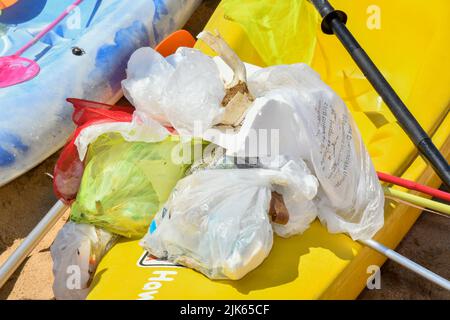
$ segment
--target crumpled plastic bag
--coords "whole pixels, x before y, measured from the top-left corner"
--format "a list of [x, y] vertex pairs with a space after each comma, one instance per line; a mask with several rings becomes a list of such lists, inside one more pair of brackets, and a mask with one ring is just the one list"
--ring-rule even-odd
[[201, 170], [212, 169], [237, 169], [238, 167], [237, 163], [235, 158], [226, 155], [226, 150], [218, 146], [213, 144], [209, 144], [203, 151], [203, 156], [196, 159], [194, 161], [186, 172], [186, 175], [189, 175]]
[[53, 272], [54, 276], [53, 291], [56, 299], [61, 300], [78, 300], [85, 299], [89, 291], [89, 287], [97, 266], [101, 259], [118, 238], [118, 237], [106, 231], [87, 224], [79, 224], [72, 222], [67, 222], [58, 233], [50, 249], [53, 262]]
[[[348, 233], [354, 240], [371, 238], [384, 224], [384, 195], [371, 161], [355, 124], [343, 101], [320, 78], [318, 74], [305, 64], [292, 64], [258, 69], [248, 76], [248, 85], [251, 93], [256, 97], [244, 120], [239, 132], [231, 134], [212, 129], [207, 131], [204, 138], [226, 149], [228, 155], [237, 155], [243, 157], [253, 157], [270, 156], [271, 146], [259, 147], [256, 151], [248, 147], [252, 131], [276, 129], [279, 139], [278, 149], [274, 152], [295, 159], [304, 159], [320, 183], [320, 188], [315, 200], [321, 222], [333, 233]], [[268, 141], [251, 141], [257, 145], [268, 144]], [[260, 150], [269, 150], [265, 154]]]
[[[296, 161], [291, 160], [287, 157], [283, 156], [277, 156], [273, 157], [263, 157], [259, 158], [261, 168], [276, 170], [281, 170], [281, 173], [290, 174], [291, 183], [289, 185], [283, 184], [274, 184], [272, 187], [274, 191], [282, 195], [285, 205], [289, 212], [289, 219], [287, 223], [283, 225], [272, 222], [273, 229], [276, 234], [282, 237], [286, 238], [303, 233], [309, 226], [312, 221], [316, 218], [318, 213], [317, 208], [313, 200], [318, 192], [319, 184], [317, 178], [312, 175], [305, 162], [301, 159]], [[302, 192], [297, 191], [300, 188]]]
[[316, 45], [316, 38], [317, 28], [319, 24], [319, 16], [313, 5], [304, 0], [263, 1], [257, 0], [225, 0], [220, 4], [224, 7], [225, 18], [234, 21], [240, 25], [248, 35], [249, 40], [260, 56], [266, 65], [286, 64], [300, 62], [309, 64], [312, 60]]
[[297, 141], [301, 152], [299, 156], [311, 163], [313, 172], [318, 179], [321, 187], [316, 201], [319, 211], [319, 217], [322, 223], [326, 225], [329, 231], [333, 233], [346, 232], [355, 240], [372, 238], [383, 225], [384, 221], [384, 195], [369, 155], [365, 147], [357, 127], [349, 112], [341, 98], [321, 80], [318, 74], [305, 64], [296, 64], [287, 66], [275, 66], [259, 70], [252, 75], [249, 85], [252, 91], [256, 95], [288, 104], [292, 109], [297, 125], [297, 132], [292, 132], [292, 139]]
[[80, 160], [85, 158], [88, 148], [95, 140], [103, 134], [107, 134], [112, 132], [119, 133], [125, 141], [130, 142], [148, 142], [146, 143], [160, 142], [166, 139], [170, 133], [169, 129], [163, 126], [153, 119], [136, 111], [134, 111], [131, 117], [131, 121], [102, 121], [99, 123], [94, 123], [82, 129], [75, 140], [74, 143], [77, 149]]
[[[212, 279], [240, 279], [263, 262], [270, 252], [273, 241], [273, 231], [268, 213], [271, 198], [272, 186], [276, 185], [283, 194], [288, 211], [296, 215], [304, 215], [301, 219], [304, 225], [296, 229], [306, 229], [315, 218], [317, 213], [313, 205], [310, 211], [306, 211], [304, 202], [309, 202], [315, 195], [318, 184], [314, 177], [303, 171], [299, 164], [291, 160], [279, 170], [259, 169], [213, 169], [199, 170], [179, 181], [164, 207], [155, 217], [151, 230], [139, 243], [156, 257], [184, 265], [199, 271]], [[300, 220], [296, 218], [289, 224], [278, 230], [286, 236], [292, 231], [292, 226]]]
[[53, 186], [56, 196], [67, 204], [70, 204], [76, 197], [84, 169], [83, 160], [84, 156], [80, 158], [76, 142], [80, 134], [86, 129], [93, 125], [101, 123], [105, 124], [113, 122], [128, 122], [132, 121], [132, 114], [135, 108], [109, 105], [86, 100], [74, 99], [67, 99], [73, 104], [74, 110], [72, 117], [74, 123], [77, 127], [71, 136], [66, 145], [63, 149], [55, 165], [53, 176]]
[[195, 142], [191, 140], [181, 143], [177, 136], [171, 136], [160, 142], [149, 143], [143, 142], [126, 142], [121, 134], [112, 132], [102, 135], [90, 144], [88, 152], [84, 171], [77, 197], [71, 208], [71, 220], [80, 223], [86, 223], [101, 227], [110, 232], [122, 235], [129, 238], [142, 237], [145, 233], [151, 221], [152, 216], [158, 211], [160, 206], [166, 201], [172, 189], [179, 179], [183, 177], [191, 159], [179, 159], [186, 161], [178, 163], [172, 154], [183, 143], [187, 145], [186, 151], [194, 146]]
[[70, 98], [66, 99], [73, 104], [74, 110], [72, 117], [73, 121], [77, 127], [61, 153], [55, 165], [53, 174], [54, 178], [54, 191], [58, 198], [68, 204], [75, 200], [81, 181], [85, 165], [84, 161], [88, 146], [101, 135], [105, 133], [112, 132], [120, 133], [124, 139], [128, 141], [151, 142], [158, 142], [163, 140], [172, 132], [171, 128], [165, 128], [155, 120], [143, 114], [134, 111], [134, 107], [124, 106], [110, 105], [87, 100]]
[[302, 193], [298, 193], [296, 189], [291, 186], [287, 187], [282, 185], [273, 185], [272, 188], [276, 193], [286, 195], [284, 201], [285, 205], [289, 212], [289, 221], [285, 224], [280, 224], [272, 222], [273, 229], [277, 235], [286, 238], [302, 233], [306, 230], [317, 215], [317, 208], [312, 200], [316, 195], [318, 187], [318, 181], [311, 173], [304, 160], [290, 161], [289, 157], [281, 156], [250, 158], [242, 158], [226, 155], [226, 150], [216, 145], [210, 144], [211, 149], [204, 152], [205, 157], [195, 161], [187, 171], [188, 175], [200, 170], [213, 169], [242, 169], [257, 168], [279, 170], [292, 173], [291, 177], [297, 186], [302, 189]]
[[[203, 131], [219, 121], [223, 111], [221, 102], [225, 94], [224, 84], [219, 75], [218, 69], [212, 59], [195, 49], [180, 47], [175, 54], [165, 58], [153, 49], [146, 47], [135, 51], [130, 58], [127, 69], [127, 78], [121, 82], [124, 94], [135, 107], [137, 111], [142, 112], [165, 125], [172, 125], [180, 135], [200, 136]], [[198, 134], [194, 134], [197, 125]]]

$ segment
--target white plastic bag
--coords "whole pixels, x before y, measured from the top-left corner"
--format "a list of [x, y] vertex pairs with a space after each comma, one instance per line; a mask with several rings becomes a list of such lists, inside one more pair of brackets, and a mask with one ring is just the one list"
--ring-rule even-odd
[[85, 299], [89, 291], [89, 286], [99, 261], [118, 237], [108, 232], [90, 225], [71, 222], [67, 222], [59, 232], [56, 237], [51, 247], [51, 254], [53, 261], [53, 272], [54, 276], [53, 291], [56, 299], [61, 300], [76, 300]]
[[198, 157], [186, 171], [186, 175], [190, 175], [197, 171], [201, 170], [212, 169], [236, 169], [238, 168], [235, 162], [235, 157], [226, 156], [226, 150], [218, 146], [213, 144], [209, 144], [203, 151], [202, 157]]
[[[317, 205], [321, 222], [333, 233], [346, 232], [354, 239], [369, 239], [383, 226], [384, 196], [371, 161], [355, 124], [343, 101], [324, 83], [320, 79], [319, 75], [305, 64], [274, 66], [257, 70], [253, 67], [249, 68], [248, 84], [250, 91], [256, 98], [248, 112], [239, 131], [232, 133], [211, 129], [205, 133], [204, 138], [226, 149], [228, 155], [255, 157], [269, 156], [278, 154], [295, 159], [304, 159], [320, 183], [320, 189], [315, 201]], [[251, 141], [252, 133], [258, 133], [263, 129], [267, 131], [276, 130], [279, 142], [275, 149], [270, 139], [266, 141], [260, 139]], [[257, 149], [248, 147], [258, 145]]]
[[[210, 169], [196, 172], [178, 182], [165, 206], [156, 216], [154, 222], [156, 229], [146, 235], [141, 241], [141, 245], [155, 256], [193, 268], [214, 279], [239, 279], [258, 266], [269, 254], [273, 241], [272, 226], [268, 215], [272, 189], [272, 185], [277, 185], [284, 198], [289, 211], [302, 210], [306, 207], [302, 202], [308, 202], [307, 197], [313, 198], [317, 189], [317, 181], [311, 176], [299, 171], [294, 162], [290, 161], [280, 171], [263, 169]], [[316, 210], [297, 212], [298, 216], [305, 215], [305, 218], [294, 219], [292, 224], [284, 226], [280, 232], [286, 235], [292, 232], [292, 228], [300, 219], [305, 224], [298, 229], [303, 231], [316, 216]]]
[[106, 133], [116, 132], [121, 134], [125, 141], [134, 142], [159, 142], [164, 140], [169, 135], [169, 131], [158, 122], [146, 115], [147, 114], [136, 111], [133, 114], [131, 122], [103, 122], [91, 125], [83, 129], [79, 134], [75, 142], [80, 160], [83, 161], [88, 149], [89, 145], [95, 141], [100, 136]]
[[[225, 94], [224, 84], [220, 78], [219, 71], [212, 59], [195, 49], [181, 47], [172, 55], [165, 59], [157, 52], [150, 48], [142, 48], [135, 51], [128, 62], [127, 77], [122, 83], [124, 94], [139, 112], [143, 112], [166, 125], [170, 124], [181, 134], [193, 136], [200, 136], [204, 131], [219, 121], [223, 112], [221, 102]], [[195, 132], [196, 126], [199, 132]]]
[[313, 171], [320, 183], [321, 188], [317, 198], [320, 219], [332, 233], [347, 232], [354, 239], [370, 239], [383, 226], [384, 218], [384, 196], [369, 155], [366, 150], [357, 128], [343, 101], [324, 83], [320, 79], [319, 75], [305, 64], [296, 64], [287, 66], [277, 66], [261, 69], [252, 75], [249, 84], [253, 94], [288, 104], [293, 110], [293, 116], [296, 120], [298, 132], [292, 132], [292, 139], [296, 139], [302, 154], [298, 155], [311, 163]]
[[266, 169], [279, 170], [286, 176], [290, 176], [290, 181], [288, 185], [281, 180], [279, 181], [280, 185], [272, 185], [272, 190], [278, 193], [284, 195], [284, 202], [289, 212], [289, 221], [285, 224], [280, 224], [272, 222], [273, 229], [277, 235], [285, 238], [302, 233], [308, 228], [310, 224], [317, 216], [317, 208], [312, 200], [317, 193], [318, 185], [318, 181], [311, 173], [304, 161], [300, 159], [296, 161], [290, 160], [284, 156], [265, 157], [253, 158], [238, 158], [226, 155], [226, 150], [216, 145], [208, 157], [200, 159], [198, 163], [194, 162], [188, 172], [189, 175], [199, 170], [212, 169], [235, 169], [262, 168]]
[[141, 242], [142, 246], [155, 256], [193, 268], [214, 279], [240, 279], [248, 272], [260, 264], [268, 255], [272, 246], [273, 236], [268, 213], [270, 197], [270, 184], [269, 177], [259, 176], [257, 170], [221, 169], [198, 171], [184, 178], [178, 182], [165, 206], [155, 217], [156, 229], [153, 233], [148, 233]]
[[260, 158], [261, 164], [266, 168], [273, 169], [277, 169], [281, 171], [285, 177], [289, 177], [289, 183], [287, 184], [280, 181], [273, 185], [273, 190], [283, 195], [284, 202], [289, 213], [289, 219], [286, 225], [279, 224], [272, 222], [273, 229], [277, 235], [285, 238], [303, 233], [315, 219], [318, 213], [316, 206], [313, 201], [314, 197], [316, 196], [319, 184], [316, 178], [313, 176], [303, 160], [296, 160], [298, 161], [289, 160], [285, 157], [280, 156], [278, 157], [273, 157], [270, 162], [266, 162], [270, 159], [264, 158]]

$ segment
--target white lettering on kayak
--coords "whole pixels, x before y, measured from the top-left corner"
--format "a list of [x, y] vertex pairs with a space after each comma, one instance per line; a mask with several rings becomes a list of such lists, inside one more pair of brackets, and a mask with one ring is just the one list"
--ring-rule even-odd
[[163, 282], [169, 282], [174, 280], [173, 276], [178, 273], [175, 271], [158, 270], [153, 272], [154, 277], [150, 277], [148, 282], [144, 284], [143, 288], [144, 292], [140, 293], [138, 300], [154, 300], [155, 296], [159, 291], [163, 284]]

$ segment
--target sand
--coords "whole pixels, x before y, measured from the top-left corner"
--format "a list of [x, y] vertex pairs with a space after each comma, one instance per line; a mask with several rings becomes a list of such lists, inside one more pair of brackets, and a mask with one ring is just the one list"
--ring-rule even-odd
[[[52, 191], [52, 179], [45, 173], [52, 173], [58, 154], [56, 154], [32, 170], [0, 189], [0, 264], [2, 264], [57, 200]], [[397, 251], [448, 279], [450, 278], [450, 252], [449, 241], [450, 219], [430, 214], [424, 213], [398, 247]], [[14, 274], [0, 291], [0, 299], [54, 299], [51, 287], [53, 282], [52, 265], [49, 248], [56, 234], [67, 218], [67, 213], [55, 226], [40, 243]], [[381, 290], [364, 290], [360, 295], [359, 299], [450, 299], [450, 293], [423, 279], [418, 278], [415, 274], [388, 260], [381, 270]], [[200, 32], [219, 2], [218, 0], [203, 1], [203, 3], [184, 27], [194, 35]]]
[[[36, 225], [57, 200], [52, 191], [52, 179], [45, 173], [51, 173], [58, 155], [54, 155], [37, 167], [0, 189], [0, 263], [1, 265], [20, 243]], [[62, 218], [40, 243], [28, 258], [0, 290], [0, 299], [51, 299], [53, 295], [51, 287], [53, 282], [52, 271], [52, 262], [48, 250], [59, 228], [65, 223]]]

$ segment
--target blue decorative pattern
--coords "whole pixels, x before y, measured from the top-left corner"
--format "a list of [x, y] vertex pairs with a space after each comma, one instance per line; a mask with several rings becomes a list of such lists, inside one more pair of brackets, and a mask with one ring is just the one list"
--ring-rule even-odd
[[[10, 87], [0, 89], [0, 186], [31, 168], [62, 147], [73, 129], [71, 118], [72, 108], [65, 100], [69, 97], [74, 97], [107, 102], [120, 94], [120, 82], [125, 76], [126, 64], [133, 51], [142, 46], [155, 45], [170, 33], [183, 26], [201, 0], [136, 0], [132, 1], [114, 0], [103, 1], [86, 0], [55, 28], [42, 39], [25, 52], [24, 56], [37, 61], [41, 69], [39, 75], [26, 82]], [[20, 0], [21, 5], [26, 5], [29, 10], [24, 10], [13, 13], [13, 6], [3, 11], [0, 19], [0, 23], [4, 24], [0, 38], [0, 55], [10, 55], [23, 45], [64, 10], [73, 0]], [[72, 52], [73, 46], [83, 50], [84, 54], [75, 56]]]

